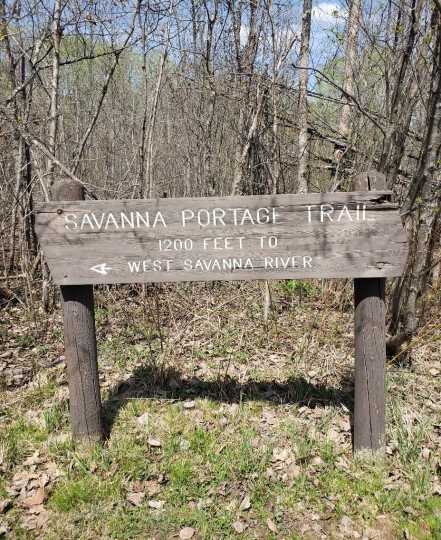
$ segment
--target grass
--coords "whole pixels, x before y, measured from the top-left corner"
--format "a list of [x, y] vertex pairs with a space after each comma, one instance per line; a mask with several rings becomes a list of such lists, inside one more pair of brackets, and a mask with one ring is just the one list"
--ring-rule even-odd
[[[105, 416], [110, 435], [103, 444], [90, 447], [71, 441], [63, 364], [39, 370], [27, 386], [5, 390], [0, 419], [0, 499], [11, 498], [12, 506], [0, 519], [13, 538], [83, 539], [106, 538], [122, 539], [143, 538], [166, 539], [176, 537], [184, 526], [196, 529], [195, 539], [275, 538], [300, 539], [360, 537], [377, 538], [441, 538], [441, 499], [437, 491], [439, 485], [441, 437], [437, 404], [441, 382], [428, 376], [427, 366], [440, 363], [436, 340], [416, 351], [413, 370], [403, 371], [389, 366], [387, 374], [388, 403], [387, 453], [380, 459], [352, 459], [350, 424], [353, 355], [350, 316], [343, 293], [326, 303], [318, 285], [307, 287], [297, 284], [290, 286], [274, 284], [273, 295], [279, 299], [267, 324], [260, 320], [260, 291], [252, 285], [180, 286], [163, 289], [158, 306], [153, 293], [131, 306], [129, 317], [122, 302], [100, 291], [97, 325], [100, 338], [99, 357]], [[42, 526], [32, 526], [32, 515], [21, 502], [23, 495], [11, 496], [10, 491], [22, 474], [31, 475], [30, 484], [47, 475], [47, 522]], [[59, 335], [49, 327], [45, 343], [32, 354], [49, 356], [59, 350]], [[130, 493], [144, 493], [137, 507], [127, 499]], [[25, 344], [13, 336], [14, 348]], [[160, 334], [157, 330], [158, 319], [164, 324]], [[439, 331], [435, 325], [430, 336]]]

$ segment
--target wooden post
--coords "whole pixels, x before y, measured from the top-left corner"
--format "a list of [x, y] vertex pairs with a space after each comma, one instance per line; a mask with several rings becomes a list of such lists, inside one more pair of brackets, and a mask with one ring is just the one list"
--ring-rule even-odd
[[[355, 321], [355, 389], [354, 412], [354, 452], [368, 451], [372, 452], [380, 450], [384, 447], [385, 437], [385, 380], [384, 376], [386, 352], [385, 309], [385, 278], [361, 278], [354, 280]], [[385, 175], [376, 171], [371, 171], [357, 175], [354, 179], [352, 187], [354, 191], [375, 191], [387, 189]]]
[[[103, 435], [101, 402], [97, 360], [97, 349], [95, 327], [93, 285], [70, 286], [60, 286], [62, 298], [64, 321], [64, 337], [70, 407], [70, 414], [73, 437], [77, 439], [83, 439], [93, 442], [102, 439]], [[75, 201], [84, 199], [84, 190], [81, 184], [71, 179], [61, 182], [56, 192], [56, 201]]]

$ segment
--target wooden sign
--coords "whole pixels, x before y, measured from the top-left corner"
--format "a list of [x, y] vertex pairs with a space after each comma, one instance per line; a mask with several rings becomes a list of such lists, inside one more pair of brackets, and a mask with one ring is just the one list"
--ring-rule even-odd
[[291, 194], [236, 197], [58, 202], [39, 204], [36, 210], [36, 231], [54, 281], [61, 285], [112, 283], [307, 278], [368, 277], [388, 277], [401, 275], [407, 256], [407, 241], [396, 206], [390, 202], [390, 191], [368, 192]]

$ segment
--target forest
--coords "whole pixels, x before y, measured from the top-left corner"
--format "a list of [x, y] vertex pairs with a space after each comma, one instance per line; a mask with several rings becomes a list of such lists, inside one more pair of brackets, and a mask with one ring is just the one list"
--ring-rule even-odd
[[[441, 1], [429, 0], [0, 0], [0, 390], [5, 397], [0, 409], [0, 537], [23, 538], [325, 538], [441, 538], [439, 392], [441, 388]], [[35, 205], [55, 200], [62, 182], [80, 182], [87, 201], [351, 192], [360, 174], [374, 190], [376, 181], [392, 192], [410, 247], [404, 273], [386, 282], [388, 426], [385, 463], [354, 464], [350, 459], [353, 398], [352, 281], [320, 279], [227, 283], [96, 286], [96, 315], [104, 414], [109, 439], [92, 454], [70, 438], [60, 291], [52, 278], [36, 234]], [[98, 219], [93, 213], [87, 222], [71, 221], [72, 229], [93, 227]], [[230, 429], [230, 440], [219, 441], [222, 434]]]
[[[48, 200], [61, 176], [81, 180], [90, 196], [98, 199], [280, 193], [347, 190], [353, 174], [374, 169], [385, 174], [388, 188], [393, 190], [412, 244], [407, 272], [394, 286], [390, 326], [392, 334], [411, 335], [416, 329], [422, 308], [420, 300], [439, 275], [440, 226], [437, 210], [440, 204], [441, 40], [439, 3], [416, 0], [409, 3], [356, 2], [350, 4], [250, 2], [181, 2], [160, 4], [113, 2], [2, 3], [1, 100], [2, 252], [4, 275], [25, 274], [29, 285], [37, 273], [44, 274], [33, 227], [33, 201]], [[40, 294], [49, 295], [45, 279]]]

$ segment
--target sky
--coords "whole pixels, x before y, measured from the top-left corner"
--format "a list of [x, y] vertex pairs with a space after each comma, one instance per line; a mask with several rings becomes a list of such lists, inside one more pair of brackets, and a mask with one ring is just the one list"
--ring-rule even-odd
[[318, 66], [328, 59], [330, 54], [330, 43], [332, 40], [332, 48], [335, 49], [335, 31], [343, 32], [347, 16], [347, 5], [336, 2], [324, 1], [313, 2], [311, 33], [311, 61], [313, 65]]

